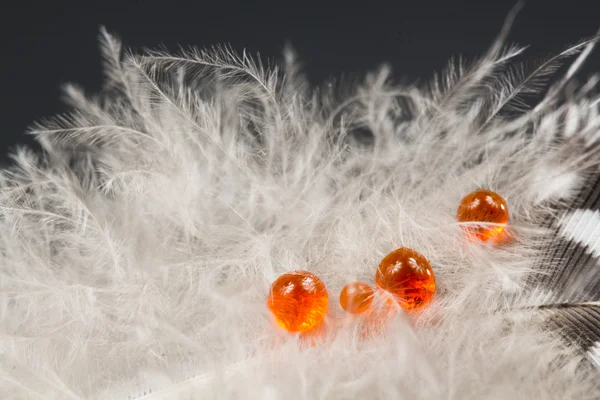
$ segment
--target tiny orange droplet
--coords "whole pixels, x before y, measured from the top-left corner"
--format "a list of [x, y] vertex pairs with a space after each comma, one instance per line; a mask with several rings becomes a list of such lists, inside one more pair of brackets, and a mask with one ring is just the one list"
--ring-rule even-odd
[[383, 258], [377, 270], [375, 279], [378, 287], [390, 293], [402, 308], [409, 310], [421, 308], [431, 300], [435, 292], [436, 286], [434, 274], [429, 262], [423, 255], [409, 248], [403, 247], [393, 251]]
[[480, 222], [498, 224], [496, 225], [463, 225], [461, 226], [468, 236], [476, 240], [485, 241], [491, 240], [500, 242], [505, 233], [505, 226], [508, 222], [509, 218], [508, 206], [506, 200], [497, 193], [487, 190], [480, 189], [468, 194], [461, 201], [457, 211], [457, 220], [460, 222], [469, 222], [476, 223]]
[[340, 294], [340, 306], [346, 311], [353, 314], [357, 314], [365, 312], [370, 306], [373, 300], [374, 292], [372, 288], [367, 284], [363, 282], [353, 282], [345, 285]]
[[268, 298], [268, 307], [274, 316], [278, 325], [289, 332], [304, 332], [310, 330], [318, 325], [323, 319], [328, 307], [328, 293], [324, 284], [318, 277], [311, 273], [306, 271], [295, 271], [293, 272], [284, 274], [278, 277], [272, 284]]

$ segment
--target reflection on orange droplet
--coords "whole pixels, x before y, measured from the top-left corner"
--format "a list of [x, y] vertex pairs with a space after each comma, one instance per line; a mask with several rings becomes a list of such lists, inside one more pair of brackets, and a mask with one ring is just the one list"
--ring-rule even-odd
[[370, 306], [373, 300], [374, 294], [373, 289], [367, 284], [363, 282], [353, 282], [346, 285], [342, 290], [340, 294], [340, 306], [346, 311], [353, 314], [357, 314], [365, 312]]
[[431, 300], [434, 294], [436, 287], [433, 271], [428, 260], [423, 255], [409, 248], [404, 247], [395, 250], [386, 256], [381, 262], [377, 270], [375, 279], [378, 287], [391, 294], [394, 300], [403, 308], [407, 310], [412, 310], [421, 308]]
[[[505, 227], [508, 222], [509, 218], [508, 206], [505, 199], [498, 194], [488, 190], [478, 190], [469, 194], [462, 199], [458, 208], [457, 215], [457, 220], [462, 223], [474, 223], [471, 225], [466, 224], [461, 226], [470, 238], [482, 241], [486, 241], [503, 242], [506, 236]], [[478, 225], [475, 223], [491, 223], [495, 225]]]
[[325, 286], [319, 278], [310, 272], [302, 271], [296, 271], [284, 274], [279, 277], [273, 282], [268, 298], [268, 308], [273, 314], [278, 325], [289, 332], [305, 332], [317, 326], [323, 319], [328, 307], [328, 294]]
[[300, 332], [299, 337], [301, 345], [306, 348], [310, 348], [318, 346], [323, 344], [327, 340], [327, 336], [331, 333], [331, 328], [324, 323], [320, 323], [312, 329], [308, 330], [309, 331]]
[[364, 319], [361, 326], [361, 335], [363, 339], [373, 338], [386, 333], [389, 323], [395, 318], [396, 318], [401, 309], [399, 305], [391, 294], [381, 289], [377, 289], [377, 300], [371, 306], [369, 310], [365, 315]]

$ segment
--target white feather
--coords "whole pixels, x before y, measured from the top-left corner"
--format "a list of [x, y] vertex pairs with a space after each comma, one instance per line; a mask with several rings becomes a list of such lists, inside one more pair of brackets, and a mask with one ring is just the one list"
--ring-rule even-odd
[[[301, 399], [350, 398], [390, 399], [489, 398], [597, 399], [600, 395], [597, 372], [580, 364], [585, 357], [552, 332], [540, 328], [534, 318], [519, 316], [511, 311], [528, 305], [537, 289], [525, 283], [549, 238], [541, 223], [584, 184], [584, 172], [599, 161], [592, 147], [577, 145], [598, 132], [598, 117], [589, 118], [591, 99], [560, 104], [549, 98], [542, 109], [526, 110], [510, 121], [498, 112], [517, 97], [519, 74], [495, 80], [494, 95], [487, 95], [488, 84], [521, 49], [493, 49], [472, 71], [448, 73], [438, 89], [392, 86], [384, 69], [336, 103], [332, 92], [311, 92], [290, 63], [286, 75], [224, 49], [175, 55], [157, 53], [119, 58], [119, 42], [105, 35], [111, 92], [106, 98], [88, 99], [73, 86], [67, 92], [75, 112], [70, 116], [41, 124], [32, 129], [46, 150], [43, 161], [22, 150], [16, 157], [20, 168], [3, 173], [0, 197], [0, 390], [6, 399], [38, 398]], [[413, 248], [430, 258], [439, 285], [435, 301], [422, 314], [398, 314], [371, 337], [360, 336], [365, 320], [344, 315], [336, 301], [342, 286], [356, 279], [372, 282], [377, 264], [386, 253], [402, 245]], [[296, 269], [311, 270], [327, 284], [331, 306], [320, 336], [307, 338], [281, 332], [274, 325], [265, 304], [269, 286], [279, 274]], [[461, 196], [483, 185], [507, 198], [516, 241], [508, 247], [494, 248], [469, 243], [454, 218]], [[372, 147], [360, 145], [351, 138], [356, 126], [369, 130], [375, 139]], [[540, 178], [553, 164], [561, 166], [552, 182], [542, 188]], [[556, 141], [564, 132], [559, 122], [567, 114], [569, 139]], [[571, 221], [563, 225], [567, 235], [589, 242], [579, 231], [569, 231]], [[530, 126], [544, 127], [529, 136]], [[402, 119], [411, 107], [412, 119]]]

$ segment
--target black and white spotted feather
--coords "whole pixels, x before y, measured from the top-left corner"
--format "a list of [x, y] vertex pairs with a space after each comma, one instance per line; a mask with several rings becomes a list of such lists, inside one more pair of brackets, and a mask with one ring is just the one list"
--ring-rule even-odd
[[[107, 76], [104, 90], [92, 98], [73, 85], [65, 89], [72, 112], [34, 125], [31, 130], [45, 150], [39, 155], [23, 149], [14, 155], [16, 164], [0, 175], [0, 390], [3, 399], [440, 399], [600, 399], [600, 117], [594, 77], [578, 85], [574, 78], [599, 37], [590, 37], [543, 61], [525, 63], [525, 48], [505, 44], [517, 6], [489, 50], [471, 65], [452, 63], [428, 85], [396, 85], [385, 67], [367, 76], [361, 85], [339, 84], [313, 89], [303, 78], [292, 52], [287, 52], [279, 67], [266, 67], [246, 54], [238, 55], [223, 46], [204, 51], [128, 53], [109, 33], [101, 33]], [[372, 332], [367, 317], [345, 315], [336, 301], [342, 286], [357, 279], [373, 284], [376, 266], [383, 256], [400, 245], [414, 248], [430, 260], [438, 283], [434, 301], [420, 313], [399, 313]], [[294, 269], [310, 270], [326, 283], [331, 301], [326, 319], [315, 335], [293, 335], [278, 330], [265, 304], [270, 283], [280, 274]], [[509, 203], [511, 241], [496, 247], [467, 240], [455, 217], [462, 196], [479, 187], [499, 192]]]

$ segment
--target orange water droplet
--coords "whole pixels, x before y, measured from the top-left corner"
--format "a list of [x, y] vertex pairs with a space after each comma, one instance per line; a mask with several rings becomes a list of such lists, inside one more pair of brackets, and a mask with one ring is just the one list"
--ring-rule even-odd
[[363, 282], [353, 282], [346, 285], [342, 290], [340, 294], [340, 304], [344, 310], [350, 313], [355, 314], [363, 313], [365, 311], [369, 308], [373, 300], [374, 294], [373, 289], [367, 284]]
[[272, 284], [268, 298], [268, 307], [273, 314], [278, 325], [289, 332], [305, 332], [317, 326], [323, 319], [328, 307], [328, 293], [324, 284], [319, 278], [310, 272], [302, 271], [296, 271], [284, 274], [277, 278]]
[[457, 220], [460, 222], [471, 222], [476, 223], [480, 222], [498, 224], [500, 225], [463, 225], [461, 226], [468, 236], [476, 240], [485, 241], [491, 240], [495, 242], [501, 242], [506, 233], [505, 226], [508, 222], [509, 218], [508, 206], [505, 199], [495, 192], [481, 189], [473, 192], [464, 197], [461, 201], [457, 213]]
[[403, 247], [393, 251], [383, 258], [377, 270], [375, 279], [377, 286], [391, 294], [401, 307], [408, 310], [421, 308], [431, 300], [434, 294], [436, 286], [434, 274], [429, 262], [423, 255], [409, 248]]

